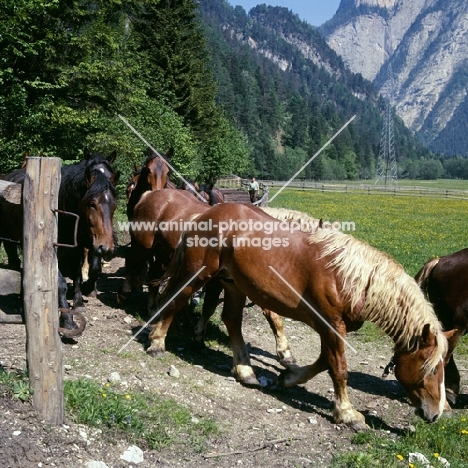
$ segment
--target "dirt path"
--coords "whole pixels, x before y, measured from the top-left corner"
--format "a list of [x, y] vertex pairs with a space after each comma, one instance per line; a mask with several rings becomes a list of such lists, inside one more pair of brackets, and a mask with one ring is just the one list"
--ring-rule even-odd
[[[98, 285], [98, 297], [89, 299], [87, 305], [88, 325], [82, 337], [74, 344], [63, 344], [66, 379], [91, 378], [104, 385], [112, 372], [119, 372], [122, 389], [141, 389], [172, 398], [189, 408], [195, 416], [211, 415], [222, 431], [209, 441], [208, 448], [198, 453], [174, 446], [159, 452], [146, 450], [143, 463], [132, 465], [119, 457], [130, 444], [125, 439], [112, 443], [98, 431], [67, 422], [62, 428], [50, 428], [38, 420], [30, 405], [0, 397], [1, 467], [28, 468], [43, 466], [74, 467], [86, 466], [91, 459], [112, 467], [136, 466], [146, 468], [158, 466], [177, 467], [271, 467], [328, 466], [333, 454], [354, 449], [349, 441], [354, 433], [345, 427], [334, 424], [332, 417], [332, 384], [328, 374], [322, 374], [304, 385], [289, 389], [278, 389], [273, 385], [281, 369], [276, 358], [273, 336], [260, 310], [255, 306], [246, 309], [243, 328], [245, 341], [249, 343], [252, 362], [258, 377], [269, 385], [262, 389], [244, 388], [232, 378], [229, 371], [232, 362], [228, 339], [218, 315], [207, 329], [208, 349], [196, 354], [190, 348], [191, 318], [184, 316], [171, 329], [167, 341], [167, 354], [160, 360], [147, 356], [141, 342], [131, 341], [122, 357], [117, 351], [131, 339], [131, 333], [143, 323], [136, 318], [145, 312], [145, 293], [131, 297], [125, 310], [116, 307], [115, 294], [123, 279], [125, 262], [119, 256], [104, 268], [104, 274]], [[393, 378], [383, 381], [380, 376], [392, 353], [392, 343], [385, 337], [377, 342], [365, 342], [361, 335], [354, 333], [348, 338], [359, 353], [347, 352], [349, 372], [349, 396], [357, 410], [365, 414], [367, 423], [375, 429], [397, 436], [399, 431], [415, 420], [412, 407], [408, 404], [402, 389]], [[6, 368], [25, 368], [24, 326], [0, 325], [0, 360]], [[303, 324], [287, 320], [284, 327], [299, 365], [309, 363], [317, 357], [319, 348], [318, 335]], [[169, 376], [168, 369], [172, 364], [180, 373], [180, 377]]]

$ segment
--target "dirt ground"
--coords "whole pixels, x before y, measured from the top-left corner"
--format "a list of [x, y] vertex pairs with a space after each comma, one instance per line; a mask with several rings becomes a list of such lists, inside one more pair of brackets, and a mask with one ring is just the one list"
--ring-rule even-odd
[[[173, 446], [160, 451], [144, 451], [144, 461], [137, 465], [123, 461], [120, 457], [130, 444], [127, 440], [110, 441], [101, 431], [71, 423], [66, 415], [64, 426], [50, 427], [38, 418], [30, 404], [0, 396], [0, 464], [1, 468], [64, 467], [178, 467], [274, 467], [329, 466], [333, 454], [360, 449], [351, 444], [352, 431], [346, 427], [334, 424], [332, 417], [332, 384], [328, 374], [322, 374], [304, 385], [288, 389], [275, 388], [274, 383], [281, 369], [276, 356], [273, 336], [260, 310], [255, 306], [246, 308], [243, 328], [245, 340], [249, 345], [253, 367], [260, 380], [268, 385], [263, 388], [245, 388], [229, 375], [232, 360], [226, 332], [218, 317], [207, 329], [207, 349], [200, 353], [191, 351], [190, 338], [193, 318], [183, 316], [172, 326], [167, 341], [167, 355], [158, 359], [146, 355], [143, 343], [131, 340], [123, 357], [117, 353], [142, 323], [134, 317], [145, 310], [145, 294], [133, 295], [124, 309], [117, 308], [115, 294], [124, 277], [124, 259], [116, 256], [104, 269], [104, 273], [98, 284], [98, 298], [88, 298], [86, 315], [88, 323], [84, 334], [73, 343], [63, 344], [65, 376], [68, 380], [87, 376], [104, 385], [112, 372], [118, 372], [122, 380], [116, 388], [151, 390], [165, 397], [171, 397], [191, 410], [194, 417], [208, 415], [215, 419], [221, 433], [209, 440], [207, 449], [200, 453]], [[417, 420], [401, 387], [392, 376], [387, 380], [381, 380], [382, 371], [392, 354], [392, 342], [385, 337], [377, 342], [366, 342], [358, 332], [349, 335], [349, 341], [358, 352], [347, 351], [349, 374], [349, 396], [356, 409], [365, 415], [367, 424], [376, 430], [395, 437]], [[0, 325], [0, 360], [5, 369], [25, 369], [25, 329], [19, 325]], [[286, 319], [285, 328], [293, 353], [300, 365], [310, 363], [317, 357], [319, 349], [318, 335], [303, 324]], [[172, 364], [180, 373], [180, 377], [169, 376], [168, 369]], [[458, 360], [465, 369], [466, 362]]]

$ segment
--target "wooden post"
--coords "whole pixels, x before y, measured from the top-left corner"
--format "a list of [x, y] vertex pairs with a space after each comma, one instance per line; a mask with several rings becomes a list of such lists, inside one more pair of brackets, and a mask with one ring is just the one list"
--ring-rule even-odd
[[57, 217], [54, 211], [58, 206], [58, 195], [60, 184], [60, 158], [27, 158], [23, 195], [24, 219], [23, 248], [23, 286], [27, 344], [26, 348], [30, 385], [33, 391], [33, 406], [46, 421], [56, 425], [63, 424], [64, 411], [63, 392], [63, 367], [61, 342], [58, 331], [58, 269], [55, 245], [57, 241]]

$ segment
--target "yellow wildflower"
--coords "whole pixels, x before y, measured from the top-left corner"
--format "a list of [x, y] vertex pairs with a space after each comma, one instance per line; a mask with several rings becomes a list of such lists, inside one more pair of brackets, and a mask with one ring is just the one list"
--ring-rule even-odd
[[398, 460], [402, 461], [404, 458], [401, 454], [397, 454], [396, 457], [397, 455]]
[[468, 430], [464, 429], [462, 431], [461, 429], [461, 434], [465, 434], [464, 435], [468, 434]]
[[102, 396], [104, 398], [106, 398], [107, 394], [103, 393]]
[[131, 396], [130, 395], [126, 395], [125, 398], [127, 399], [131, 399]]

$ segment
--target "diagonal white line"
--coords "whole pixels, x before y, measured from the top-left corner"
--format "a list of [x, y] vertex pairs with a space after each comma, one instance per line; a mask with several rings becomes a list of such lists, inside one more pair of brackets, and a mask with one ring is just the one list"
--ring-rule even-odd
[[158, 315], [172, 302], [189, 283], [194, 279], [195, 279], [198, 274], [206, 268], [206, 266], [204, 266], [194, 274], [175, 294], [155, 313], [140, 329], [118, 352], [117, 354], [119, 354], [139, 335]]
[[286, 182], [281, 189], [277, 192], [269, 199], [269, 203], [275, 199], [293, 180], [317, 157], [350, 123], [355, 119], [356, 115], [354, 115], [348, 122], [329, 139], [325, 145], [324, 145], [292, 176], [291, 179]]
[[197, 191], [194, 186], [181, 175], [167, 160], [164, 156], [163, 156], [155, 149], [150, 144], [124, 117], [119, 114], [117, 115], [148, 147], [158, 156], [165, 161], [165, 162], [173, 172], [177, 174], [194, 192], [201, 200], [204, 204], [206, 201]]
[[302, 301], [316, 314], [318, 318], [320, 318], [324, 324], [328, 326], [336, 335], [339, 338], [353, 351], [357, 354], [357, 352], [355, 348], [335, 330], [322, 316], [322, 315], [318, 313], [316, 309], [303, 298], [285, 278], [281, 275], [277, 271], [274, 267], [270, 265], [269, 268], [289, 287], [300, 299]]

